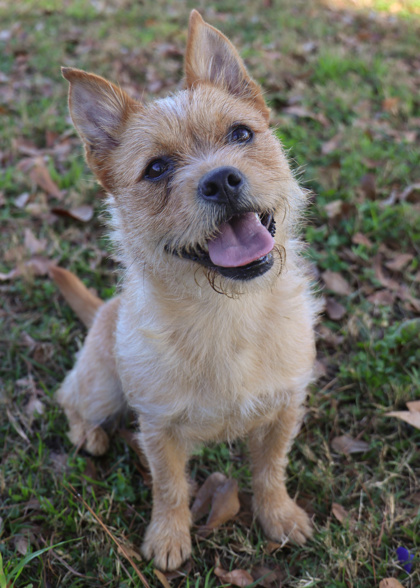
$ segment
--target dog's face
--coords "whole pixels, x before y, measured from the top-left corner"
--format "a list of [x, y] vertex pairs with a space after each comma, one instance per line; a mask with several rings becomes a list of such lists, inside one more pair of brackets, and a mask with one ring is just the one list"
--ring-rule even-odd
[[249, 76], [234, 47], [220, 32], [205, 23], [194, 10], [191, 16], [185, 67], [187, 89], [145, 106], [132, 100], [120, 89], [99, 77], [76, 70], [63, 69], [63, 74], [71, 82], [70, 109], [74, 123], [85, 144], [88, 163], [113, 199], [114, 220], [119, 240], [130, 261], [148, 267], [154, 272], [173, 277], [189, 274], [196, 276], [200, 268], [209, 277], [218, 278], [218, 287], [224, 291], [239, 291], [256, 282], [271, 283], [281, 268], [281, 253], [303, 199], [303, 194], [293, 177], [280, 144], [268, 128], [268, 111], [259, 88]]

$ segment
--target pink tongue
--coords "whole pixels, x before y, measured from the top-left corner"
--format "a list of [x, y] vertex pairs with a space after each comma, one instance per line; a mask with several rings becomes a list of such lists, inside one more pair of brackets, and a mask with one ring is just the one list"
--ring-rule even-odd
[[228, 222], [222, 224], [219, 229], [219, 234], [213, 239], [208, 241], [209, 256], [213, 264], [222, 267], [238, 267], [246, 265], [260, 258], [270, 252], [273, 248], [275, 243], [273, 238], [266, 228], [260, 222], [255, 213], [250, 212], [235, 216]]

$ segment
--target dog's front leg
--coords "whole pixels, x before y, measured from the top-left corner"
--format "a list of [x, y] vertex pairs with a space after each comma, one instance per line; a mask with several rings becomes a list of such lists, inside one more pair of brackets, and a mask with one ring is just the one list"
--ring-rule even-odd
[[299, 427], [302, 410], [298, 407], [290, 406], [280, 412], [277, 420], [255, 429], [250, 433], [249, 441], [252, 465], [254, 500], [254, 510], [265, 533], [271, 539], [281, 542], [288, 538], [299, 544], [303, 544], [312, 534], [311, 524], [308, 515], [289, 497], [285, 484], [285, 472], [287, 465], [287, 454]]
[[142, 549], [145, 556], [149, 559], [154, 558], [155, 565], [162, 570], [173, 570], [179, 567], [191, 554], [191, 539], [190, 535], [191, 517], [189, 506], [189, 486], [186, 474], [186, 466], [189, 453], [187, 445], [176, 436], [162, 429], [152, 430], [142, 422], [141, 426], [140, 441], [148, 459], [153, 481], [153, 502], [152, 519], [146, 533]]

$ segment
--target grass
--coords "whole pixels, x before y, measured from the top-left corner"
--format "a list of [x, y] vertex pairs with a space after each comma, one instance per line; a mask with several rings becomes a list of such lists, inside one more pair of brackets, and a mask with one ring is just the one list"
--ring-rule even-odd
[[[105, 299], [112, 296], [117, 280], [116, 267], [101, 219], [102, 194], [83, 161], [80, 143], [70, 126], [60, 65], [75, 66], [97, 72], [121, 83], [133, 96], [146, 99], [175, 90], [181, 78], [188, 12], [195, 6], [238, 45], [253, 75], [263, 83], [273, 109], [273, 122], [306, 186], [314, 191], [305, 232], [315, 272], [338, 271], [352, 286], [349, 296], [326, 292], [344, 306], [347, 314], [339, 321], [323, 316], [318, 348], [321, 377], [309, 392], [307, 417], [290, 456], [289, 489], [314, 514], [315, 536], [303, 549], [287, 545], [273, 552], [246, 508], [251, 488], [245, 443], [204, 447], [191, 460], [191, 475], [199, 483], [216, 470], [239, 480], [244, 506], [239, 516], [203, 540], [193, 533], [193, 559], [180, 577], [170, 580], [172, 586], [209, 587], [222, 585], [214, 573], [217, 558], [225, 569], [280, 566], [285, 587], [377, 587], [381, 579], [394, 576], [406, 588], [419, 586], [419, 497], [420, 487], [419, 430], [383, 415], [420, 396], [419, 313], [406, 296], [386, 287], [376, 269], [405, 288], [405, 293], [419, 298], [419, 200], [415, 193], [407, 202], [384, 203], [393, 191], [398, 193], [419, 180], [420, 113], [418, 43], [420, 24], [417, 2], [329, 3], [280, 0], [242, 4], [229, 0], [207, 3], [120, 0], [113, 2], [27, 0], [18, 4], [0, 3], [1, 94], [0, 271], [6, 273], [31, 255], [24, 246], [25, 228], [47, 243], [43, 253], [78, 274]], [[85, 332], [47, 278], [26, 276], [0, 284], [2, 303], [0, 311], [0, 460], [0, 587], [21, 569], [18, 586], [141, 586], [134, 570], [80, 500], [69, 489], [73, 486], [117, 539], [137, 552], [151, 513], [150, 491], [137, 467], [137, 457], [119, 437], [106, 457], [95, 459], [73, 449], [66, 437], [66, 420], [52, 398], [82, 344]], [[43, 155], [51, 177], [66, 194], [64, 203], [59, 203], [37, 188], [21, 166], [27, 144]], [[86, 224], [50, 215], [53, 205], [77, 206], [83, 203], [94, 206], [95, 218]], [[367, 452], [348, 456], [333, 452], [330, 441], [346, 433], [369, 444]], [[413, 571], [409, 576], [397, 562], [396, 547], [403, 545], [415, 555]], [[152, 587], [159, 585], [152, 563], [135, 560]], [[391, 270], [385, 265], [403, 252], [413, 255], [400, 270]], [[342, 523], [332, 514], [332, 503], [341, 504], [350, 515]], [[31, 195], [27, 207], [16, 207], [16, 198], [27, 191]], [[298, 104], [307, 115], [288, 114], [283, 107]], [[343, 213], [331, 217], [329, 204], [340, 200]], [[374, 175], [373, 191], [362, 188], [365, 174]], [[372, 294], [389, 290], [383, 304], [375, 303]], [[369, 239], [370, 245], [354, 241], [358, 232]], [[322, 147], [339, 135], [331, 150]]]

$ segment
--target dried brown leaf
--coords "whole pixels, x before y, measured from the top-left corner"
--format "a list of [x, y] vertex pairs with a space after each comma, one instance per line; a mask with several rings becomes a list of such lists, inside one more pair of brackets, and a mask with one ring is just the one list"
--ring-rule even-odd
[[324, 341], [328, 346], [335, 348], [340, 346], [344, 342], [344, 337], [334, 332], [325, 325], [319, 324], [317, 329], [317, 333], [320, 339]]
[[338, 321], [342, 319], [345, 315], [347, 311], [345, 307], [339, 303], [333, 298], [327, 297], [326, 302], [326, 312], [328, 316], [331, 320]]
[[325, 209], [327, 213], [328, 219], [332, 219], [341, 215], [344, 203], [343, 200], [338, 199], [331, 202], [325, 205]]
[[365, 235], [359, 232], [355, 234], [354, 234], [352, 238], [352, 243], [357, 244], [363, 245], [370, 249], [373, 245], [369, 238]]
[[393, 271], [400, 271], [410, 262], [411, 262], [414, 256], [409, 253], [397, 253], [392, 260], [385, 263], [385, 266]]
[[371, 200], [375, 199], [377, 195], [376, 182], [376, 176], [372, 173], [368, 173], [363, 176], [361, 181], [360, 188], [362, 192], [365, 197]]
[[268, 541], [266, 547], [265, 546], [265, 551], [269, 554], [271, 554], [278, 549], [282, 547], [282, 544], [278, 543], [279, 542]]
[[29, 175], [33, 182], [41, 188], [45, 192], [49, 195], [59, 200], [63, 199], [63, 194], [57, 185], [52, 179], [48, 170], [44, 163], [42, 158], [38, 158], [35, 164], [29, 172]]
[[14, 201], [14, 205], [18, 208], [23, 209], [26, 205], [28, 202], [30, 198], [30, 194], [27, 192], [25, 192], [16, 197]]
[[45, 407], [41, 400], [39, 400], [36, 396], [32, 396], [29, 400], [25, 408], [25, 411], [28, 416], [32, 419], [34, 418], [35, 414], [41, 415], [45, 412]]
[[265, 566], [256, 566], [252, 571], [252, 575], [254, 582], [258, 580], [258, 585], [263, 586], [263, 588], [281, 588], [283, 579], [286, 579], [286, 573], [277, 565], [273, 570]]
[[293, 105], [295, 106], [289, 106], [282, 109], [282, 112], [288, 114], [295, 116], [299, 118], [309, 118], [315, 120], [324, 126], [328, 126], [329, 123], [328, 120], [323, 113], [315, 113], [309, 110], [303, 106]]
[[382, 110], [388, 112], [392, 114], [397, 114], [398, 112], [400, 102], [400, 98], [398, 97], [388, 97], [383, 100], [382, 105]]
[[398, 291], [400, 288], [400, 283], [394, 279], [386, 277], [383, 272], [382, 265], [382, 258], [380, 254], [377, 254], [374, 259], [373, 262], [375, 277], [383, 287], [393, 291]]
[[0, 281], [6, 281], [14, 279], [22, 275], [42, 276], [47, 275], [49, 270], [50, 266], [55, 263], [51, 260], [40, 256], [36, 256], [22, 264], [17, 267], [6, 274], [0, 272]]
[[405, 201], [414, 202], [418, 201], [418, 200], [420, 196], [420, 181], [419, 183], [415, 183], [406, 187], [399, 195], [398, 198], [401, 201]]
[[405, 422], [418, 429], [420, 429], [420, 412], [414, 411], [416, 412], [406, 411], [396, 411], [394, 412], [390, 412], [385, 414], [385, 416], [390, 416], [395, 417]]
[[246, 570], [238, 569], [233, 570], [229, 572], [218, 566], [214, 570], [215, 575], [221, 579], [225, 583], [229, 583], [234, 586], [245, 587], [254, 582], [253, 578]]
[[165, 588], [171, 588], [171, 586], [168, 580], [164, 574], [159, 570], [158, 569], [154, 569], [154, 572], [156, 576], [163, 586]]
[[83, 205], [71, 209], [67, 209], [60, 207], [55, 207], [51, 209], [54, 214], [74, 219], [83, 222], [87, 222], [91, 220], [93, 216], [94, 212], [93, 207], [89, 205]]
[[210, 534], [212, 530], [218, 527], [234, 517], [240, 511], [240, 503], [238, 495], [238, 484], [236, 480], [232, 479], [227, 479], [224, 483], [216, 487], [215, 491], [212, 498], [211, 509], [206, 524], [198, 529], [198, 534], [204, 537]]
[[47, 243], [47, 239], [42, 239], [40, 240], [36, 238], [30, 228], [26, 228], [24, 232], [24, 244], [31, 254], [35, 255], [44, 251], [46, 247]]
[[333, 292], [340, 295], [350, 295], [352, 291], [349, 282], [339, 273], [328, 270], [320, 274], [323, 280], [326, 287]]
[[420, 400], [415, 400], [417, 401], [411, 401], [406, 403], [406, 405], [408, 408], [410, 412], [420, 412]]
[[324, 143], [323, 144], [321, 148], [321, 152], [324, 156], [336, 150], [341, 144], [343, 136], [342, 133], [338, 133], [328, 141]]
[[227, 479], [225, 475], [219, 472], [215, 472], [209, 476], [198, 491], [191, 509], [193, 521], [197, 521], [208, 512], [212, 500], [215, 492], [218, 487], [225, 483], [226, 479]]
[[381, 580], [379, 584], [379, 588], [404, 588], [402, 584], [397, 580], [394, 578], [388, 578]]
[[348, 435], [343, 435], [334, 438], [331, 443], [331, 446], [333, 450], [339, 453], [343, 453], [347, 455], [355, 453], [362, 453], [368, 451], [370, 448], [369, 444], [361, 440], [355, 439]]
[[15, 545], [16, 549], [20, 554], [24, 556], [27, 554], [29, 546], [29, 541], [28, 537], [20, 536], [18, 536], [15, 540]]
[[337, 503], [333, 503], [332, 506], [332, 513], [339, 522], [342, 523], [347, 519], [349, 518], [349, 514], [347, 510], [341, 505]]
[[368, 301], [375, 305], [380, 305], [391, 306], [395, 303], [396, 294], [388, 290], [380, 290], [367, 297]]

